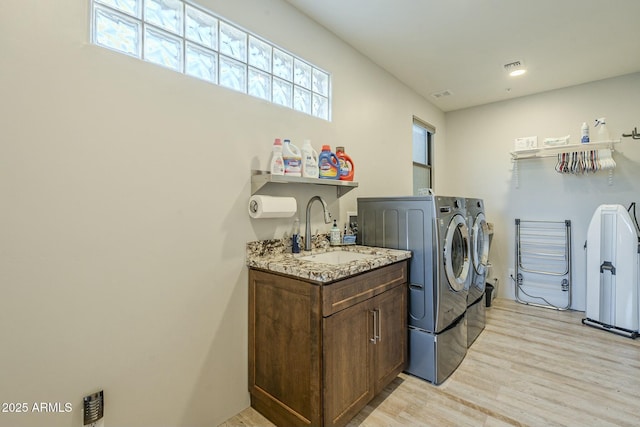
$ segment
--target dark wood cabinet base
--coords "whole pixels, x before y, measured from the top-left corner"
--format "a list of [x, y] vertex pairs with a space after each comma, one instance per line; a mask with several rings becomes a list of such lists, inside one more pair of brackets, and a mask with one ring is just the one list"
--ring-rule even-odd
[[402, 261], [328, 284], [321, 284], [263, 271], [251, 269], [249, 273], [249, 388], [252, 406], [275, 424], [281, 426], [344, 426], [378, 393], [404, 369], [407, 357], [406, 299], [407, 261]]

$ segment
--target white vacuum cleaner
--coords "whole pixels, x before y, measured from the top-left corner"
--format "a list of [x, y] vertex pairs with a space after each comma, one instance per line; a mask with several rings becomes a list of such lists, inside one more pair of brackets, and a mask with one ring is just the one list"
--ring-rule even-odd
[[586, 247], [587, 253], [586, 318], [582, 319], [583, 324], [602, 329], [634, 339], [639, 335], [640, 323], [639, 305], [640, 251], [640, 242], [636, 223], [631, 218], [628, 211], [622, 205], [601, 205], [596, 210], [591, 220], [588, 230]]

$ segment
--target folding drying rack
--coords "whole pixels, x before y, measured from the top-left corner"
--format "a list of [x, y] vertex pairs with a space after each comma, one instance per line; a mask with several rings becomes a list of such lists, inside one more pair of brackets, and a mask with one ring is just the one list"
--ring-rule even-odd
[[566, 310], [570, 308], [572, 291], [571, 258], [571, 221], [527, 221], [516, 218], [515, 222], [516, 230], [515, 237], [516, 241], [515, 268], [515, 291], [516, 301], [524, 304], [559, 310]]

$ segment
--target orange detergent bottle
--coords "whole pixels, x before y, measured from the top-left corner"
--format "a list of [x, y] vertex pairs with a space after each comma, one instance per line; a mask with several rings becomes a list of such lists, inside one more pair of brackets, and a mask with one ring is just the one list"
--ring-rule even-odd
[[340, 165], [340, 175], [339, 179], [347, 181], [353, 181], [354, 175], [354, 164], [352, 160], [344, 151], [344, 147], [336, 147], [336, 156], [338, 157]]

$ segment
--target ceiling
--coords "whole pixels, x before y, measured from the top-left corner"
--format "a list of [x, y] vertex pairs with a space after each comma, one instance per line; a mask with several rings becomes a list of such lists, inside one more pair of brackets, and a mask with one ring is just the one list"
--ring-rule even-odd
[[[286, 0], [292, 5], [342, 39], [445, 112], [608, 78], [640, 71], [640, 0], [321, 0]], [[529, 72], [519, 77], [510, 77], [503, 66], [514, 61], [523, 61]], [[450, 94], [438, 97], [433, 95], [442, 92]]]

